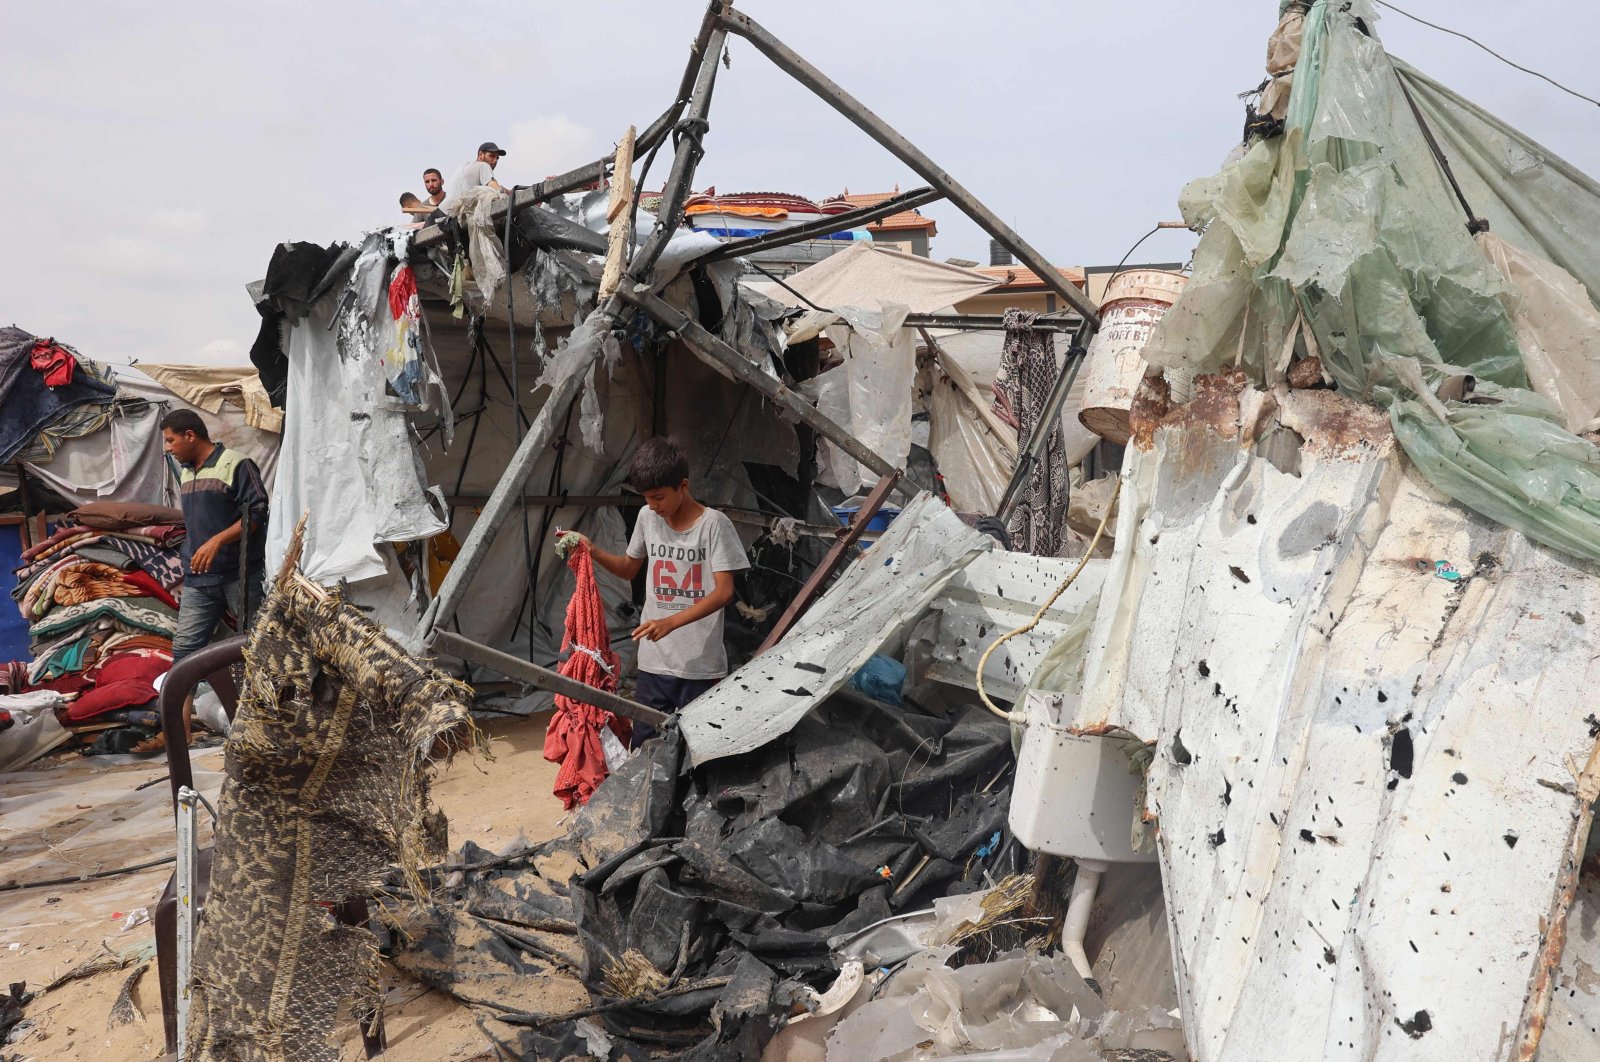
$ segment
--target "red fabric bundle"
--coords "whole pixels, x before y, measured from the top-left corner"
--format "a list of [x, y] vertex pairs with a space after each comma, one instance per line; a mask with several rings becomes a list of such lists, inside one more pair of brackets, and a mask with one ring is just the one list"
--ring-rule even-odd
[[409, 302], [417, 293], [417, 286], [414, 272], [409, 265], [403, 265], [397, 269], [391, 280], [388, 295], [391, 315], [397, 321], [404, 316]]
[[71, 384], [76, 366], [76, 361], [73, 353], [50, 338], [35, 339], [30, 356], [31, 367], [43, 376], [44, 383], [49, 387], [54, 388]]
[[[543, 755], [548, 761], [560, 764], [553, 790], [568, 810], [580, 803], [586, 803], [608, 774], [600, 728], [609, 727], [625, 747], [631, 735], [631, 722], [604, 710], [559, 694], [555, 696], [556, 711], [547, 728]], [[566, 613], [563, 652], [571, 651], [559, 668], [560, 673], [603, 691], [616, 692], [620, 661], [611, 648], [603, 601], [595, 578], [593, 559], [587, 548], [580, 544], [569, 553], [567, 560], [577, 582]]]
[[82, 721], [111, 710], [148, 704], [157, 698], [153, 680], [171, 669], [171, 655], [154, 651], [137, 652], [113, 653], [100, 668], [94, 679], [94, 685], [68, 706], [64, 714], [69, 721]]

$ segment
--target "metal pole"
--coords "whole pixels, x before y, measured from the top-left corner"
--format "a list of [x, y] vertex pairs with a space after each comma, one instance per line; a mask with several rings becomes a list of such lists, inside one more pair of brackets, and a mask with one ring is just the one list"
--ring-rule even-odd
[[706, 264], [756, 253], [846, 231], [943, 198], [937, 190], [924, 187], [900, 194], [874, 206], [860, 208], [758, 236], [733, 240], [695, 259], [698, 264]]
[[617, 300], [612, 300], [586, 322], [593, 330], [577, 342], [585, 345], [567, 374], [555, 384], [489, 498], [418, 627], [418, 638], [425, 641], [433, 630], [450, 622], [464, 598], [466, 589], [481, 566], [492, 541], [514, 506], [518, 506], [531, 470], [549, 444], [567, 410], [580, 391], [591, 365], [599, 358]]
[[600, 690], [541, 666], [498, 651], [443, 629], [436, 629], [428, 644], [431, 651], [437, 654], [447, 654], [467, 660], [512, 678], [520, 679], [535, 687], [573, 699], [658, 728], [670, 719], [666, 714], [615, 694]]
[[[908, 314], [904, 322], [904, 327], [952, 329], [974, 331], [998, 331], [1004, 328], [1004, 315], [944, 314]], [[1081, 319], [1075, 317], [1040, 319], [1031, 326], [1042, 331], [1059, 332], [1078, 332], [1082, 323]]]
[[196, 824], [199, 793], [189, 786], [182, 786], [178, 793], [176, 882], [176, 921], [177, 1037], [177, 1062], [185, 1062], [188, 1048], [187, 1022], [191, 999], [190, 993], [195, 916], [195, 885], [197, 870]]
[[[699, 68], [686, 116], [677, 128], [681, 131], [658, 213], [656, 227], [629, 264], [628, 275], [638, 280], [646, 280], [677, 228], [696, 167], [703, 154], [701, 137], [708, 126], [707, 117], [726, 32], [719, 24], [711, 31]], [[719, 0], [711, 0], [708, 13], [722, 11], [723, 5]]]
[[[900, 471], [803, 398], [763, 371], [735, 349], [688, 316], [656, 296], [624, 285], [620, 292], [624, 300], [642, 310], [661, 325], [674, 332], [697, 356], [733, 380], [752, 386], [780, 408], [827, 438], [880, 477], [901, 476]], [[902, 493], [914, 493], [902, 484], [897, 484]]]
[[730, 9], [720, 13], [719, 26], [748, 40], [781, 69], [806, 86], [906, 164], [1015, 255], [1022, 264], [1034, 271], [1043, 284], [1055, 291], [1088, 320], [1098, 325], [1097, 309], [1083, 292], [1064, 280], [1045, 258], [973, 195], [909, 141], [851, 95], [748, 16]]
[[1062, 410], [1077, 376], [1086, 358], [1084, 347], [1093, 330], [1088, 320], [1084, 321], [1052, 388], [1042, 416], [1026, 448], [1019, 454], [1017, 463], [1002, 500], [997, 517], [1003, 521], [1007, 520], [1017, 501], [1023, 487], [1048, 442], [1049, 435], [1057, 427]]

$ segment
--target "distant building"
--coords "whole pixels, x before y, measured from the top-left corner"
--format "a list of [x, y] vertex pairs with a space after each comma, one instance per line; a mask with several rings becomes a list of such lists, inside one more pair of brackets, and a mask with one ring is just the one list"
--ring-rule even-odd
[[[1010, 307], [1037, 313], [1052, 313], [1064, 308], [1057, 293], [1046, 286], [1036, 273], [1025, 267], [1014, 265], [983, 267], [978, 271], [995, 278], [1001, 286], [987, 293], [965, 301], [955, 308], [962, 314], [1000, 314]], [[1058, 267], [1058, 271], [1065, 280], [1081, 290], [1085, 288], [1085, 274], [1080, 268]]]
[[[936, 221], [911, 208], [865, 226], [873, 242], [890, 244], [903, 251], [925, 257], [931, 257], [930, 241], [937, 233]], [[847, 190], [826, 203], [844, 202], [851, 209], [875, 206], [901, 193], [897, 184], [892, 192], [853, 194]]]

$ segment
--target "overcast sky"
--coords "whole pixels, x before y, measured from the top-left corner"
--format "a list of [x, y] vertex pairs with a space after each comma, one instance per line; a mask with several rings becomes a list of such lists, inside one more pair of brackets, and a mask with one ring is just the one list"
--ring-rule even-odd
[[[642, 128], [670, 102], [703, 8], [699, 0], [599, 0], [468, 5], [331, 0], [318, 3], [169, 0], [155, 5], [82, 1], [14, 6], [0, 51], [0, 126], [9, 207], [0, 274], [0, 319], [68, 341], [98, 360], [242, 363], [259, 323], [245, 293], [280, 240], [344, 241], [396, 219], [396, 195], [420, 188], [423, 167], [453, 171], [487, 138], [511, 151], [498, 170], [502, 183], [529, 183], [600, 156], [631, 122]], [[1083, 0], [1005, 0], [979, 5], [953, 0], [739, 0], [742, 8], [885, 117], [1059, 264], [1113, 264], [1155, 221], [1177, 217], [1176, 194], [1187, 180], [1214, 171], [1241, 132], [1240, 93], [1259, 83], [1278, 0], [1087, 2]], [[917, 186], [917, 177], [736, 37], [729, 40], [733, 67], [720, 75], [697, 188], [792, 191], [813, 197]], [[1499, 63], [1468, 44], [1387, 13], [1377, 30], [1390, 50], [1499, 115], [1590, 173], [1600, 173], [1600, 110]], [[1406, 0], [1408, 10], [1476, 36], [1512, 58], [1600, 98], [1600, 11], [1587, 5], [1509, 0]], [[987, 260], [987, 239], [947, 204], [935, 204], [934, 256]], [[1139, 260], [1183, 260], [1194, 238], [1181, 231], [1151, 238]]]

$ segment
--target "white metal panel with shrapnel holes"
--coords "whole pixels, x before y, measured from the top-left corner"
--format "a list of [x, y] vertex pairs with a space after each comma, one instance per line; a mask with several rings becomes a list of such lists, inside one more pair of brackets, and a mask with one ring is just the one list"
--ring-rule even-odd
[[[694, 764], [752, 750], [788, 732], [804, 715], [847, 683], [872, 654], [899, 652], [907, 632], [931, 616], [936, 620], [929, 677], [970, 689], [975, 688], [977, 666], [986, 647], [1029, 621], [1080, 562], [992, 550], [992, 539], [970, 528], [942, 502], [923, 494], [897, 518], [888, 531], [841, 573], [836, 583], [775, 647], [745, 665], [681, 712], [681, 724]], [[994, 652], [985, 670], [986, 689], [993, 698], [1013, 701], [1066, 628], [1096, 597], [1107, 560], [1091, 560], [1070, 588], [1040, 617], [1039, 625]]]
[[[940, 616], [928, 677], [957, 686], [975, 690], [978, 664], [991, 644], [1031, 622], [1052, 593], [1079, 567], [1079, 559], [1042, 557], [1013, 552], [995, 551], [979, 555], [954, 575], [932, 605]], [[1109, 561], [1092, 558], [1073, 582], [1043, 614], [1033, 628], [1007, 641], [992, 654], [984, 670], [985, 691], [992, 698], [1015, 702], [1047, 652], [1063, 635], [1068, 625], [1097, 597]]]
[[873, 654], [899, 638], [923, 614], [953, 576], [974, 557], [992, 547], [993, 540], [967, 526], [954, 512], [930, 494], [922, 494], [905, 508], [883, 536], [853, 561], [776, 646], [747, 663], [679, 713], [691, 761], [696, 764], [753, 750], [787, 733], [806, 713], [845, 684]]
[[1382, 415], [1328, 392], [1288, 392], [1275, 418], [1302, 436], [1297, 470], [1284, 471], [1253, 453], [1259, 422], [1271, 423], [1273, 399], [1245, 390], [1237, 401], [1176, 410], [1130, 454], [1114, 557], [1103, 588], [1075, 728], [1086, 733], [1121, 727], [1156, 745], [1147, 809], [1160, 820], [1160, 857], [1189, 1049], [1202, 1062], [1255, 1062], [1260, 1059], [1514, 1058], [1525, 1001], [1544, 975], [1535, 964], [1552, 924], [1557, 879], [1572, 841], [1578, 799], [1569, 791], [1595, 743], [1588, 723], [1600, 677], [1591, 629], [1600, 619], [1597, 568], [1543, 548], [1448, 501], [1424, 485], [1398, 452]]

